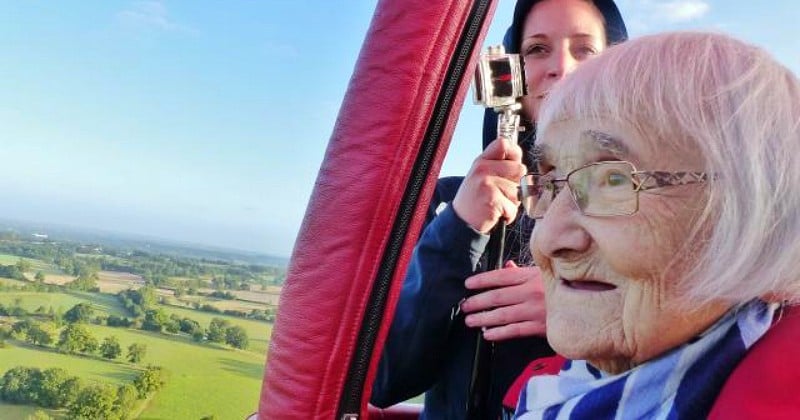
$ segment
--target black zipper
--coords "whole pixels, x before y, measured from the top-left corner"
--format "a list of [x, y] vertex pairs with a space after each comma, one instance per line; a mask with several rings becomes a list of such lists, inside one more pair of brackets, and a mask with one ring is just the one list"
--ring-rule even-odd
[[363, 395], [363, 390], [378, 331], [380, 327], [388, 293], [402, 247], [424, 183], [441, 140], [442, 133], [452, 108], [454, 97], [464, 77], [465, 71], [483, 23], [487, 17], [491, 0], [475, 0], [468, 16], [466, 25], [460, 37], [454, 54], [448, 67], [442, 88], [437, 98], [431, 118], [423, 142], [401, 202], [397, 217], [393, 225], [389, 241], [384, 251], [379, 270], [372, 288], [353, 357], [350, 364], [336, 418], [341, 419], [347, 414], [359, 414]]

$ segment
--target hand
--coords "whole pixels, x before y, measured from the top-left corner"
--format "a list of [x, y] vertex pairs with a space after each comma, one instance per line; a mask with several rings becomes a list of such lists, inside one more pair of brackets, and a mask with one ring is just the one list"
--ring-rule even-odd
[[540, 335], [545, 335], [546, 316], [544, 300], [544, 289], [539, 269], [535, 267], [519, 267], [512, 261], [508, 261], [503, 269], [478, 274], [466, 279], [465, 286], [471, 290], [490, 289], [474, 295], [462, 302], [461, 309], [468, 314], [464, 320], [468, 327], [480, 327], [484, 329], [484, 338], [491, 341], [499, 341], [513, 338]]
[[453, 208], [456, 214], [466, 223], [478, 232], [486, 233], [502, 219], [510, 223], [516, 218], [517, 210], [519, 206], [518, 191], [519, 180], [528, 171], [522, 163], [522, 149], [517, 145], [501, 137], [492, 142], [474, 162], [470, 170], [458, 190], [453, 202]]

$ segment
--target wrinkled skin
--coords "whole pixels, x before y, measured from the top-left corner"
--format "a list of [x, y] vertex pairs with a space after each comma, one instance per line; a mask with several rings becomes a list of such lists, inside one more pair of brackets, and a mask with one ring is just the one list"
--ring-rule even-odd
[[[605, 372], [618, 373], [655, 357], [687, 341], [711, 325], [728, 310], [729, 304], [718, 302], [690, 306], [679, 291], [678, 283], [693, 263], [702, 242], [699, 238], [686, 244], [686, 240], [705, 203], [707, 185], [695, 184], [649, 190], [639, 194], [639, 211], [631, 216], [596, 217], [582, 215], [566, 187], [557, 195], [542, 219], [536, 225], [531, 242], [532, 254], [541, 271], [545, 288], [548, 340], [558, 353], [572, 359], [585, 359]], [[560, 177], [584, 164], [604, 160], [628, 160], [641, 170], [691, 171], [702, 167], [697, 150], [649, 149], [641, 137], [631, 127], [608, 121], [566, 121], [553, 124], [539, 139], [545, 153], [539, 170]], [[620, 140], [624, 147], [607, 149], [583, 134], [590, 129], [608, 134]]]

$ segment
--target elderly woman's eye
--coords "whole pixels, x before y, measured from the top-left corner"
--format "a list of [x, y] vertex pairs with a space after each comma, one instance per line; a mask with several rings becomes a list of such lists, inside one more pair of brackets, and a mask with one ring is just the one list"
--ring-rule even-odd
[[622, 186], [630, 184], [630, 178], [626, 174], [620, 173], [608, 173], [606, 177], [606, 181], [605, 183], [609, 186], [613, 187]]

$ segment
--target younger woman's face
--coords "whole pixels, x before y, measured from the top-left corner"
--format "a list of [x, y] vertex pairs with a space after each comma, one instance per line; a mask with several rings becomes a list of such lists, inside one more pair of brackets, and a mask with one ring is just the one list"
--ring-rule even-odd
[[579, 64], [601, 52], [606, 46], [605, 30], [602, 15], [593, 4], [584, 0], [545, 0], [538, 3], [530, 10], [523, 26], [520, 53], [524, 58], [528, 94], [523, 100], [523, 109], [528, 118], [534, 121], [538, 120], [538, 113], [542, 102], [554, 84], [573, 71]]

